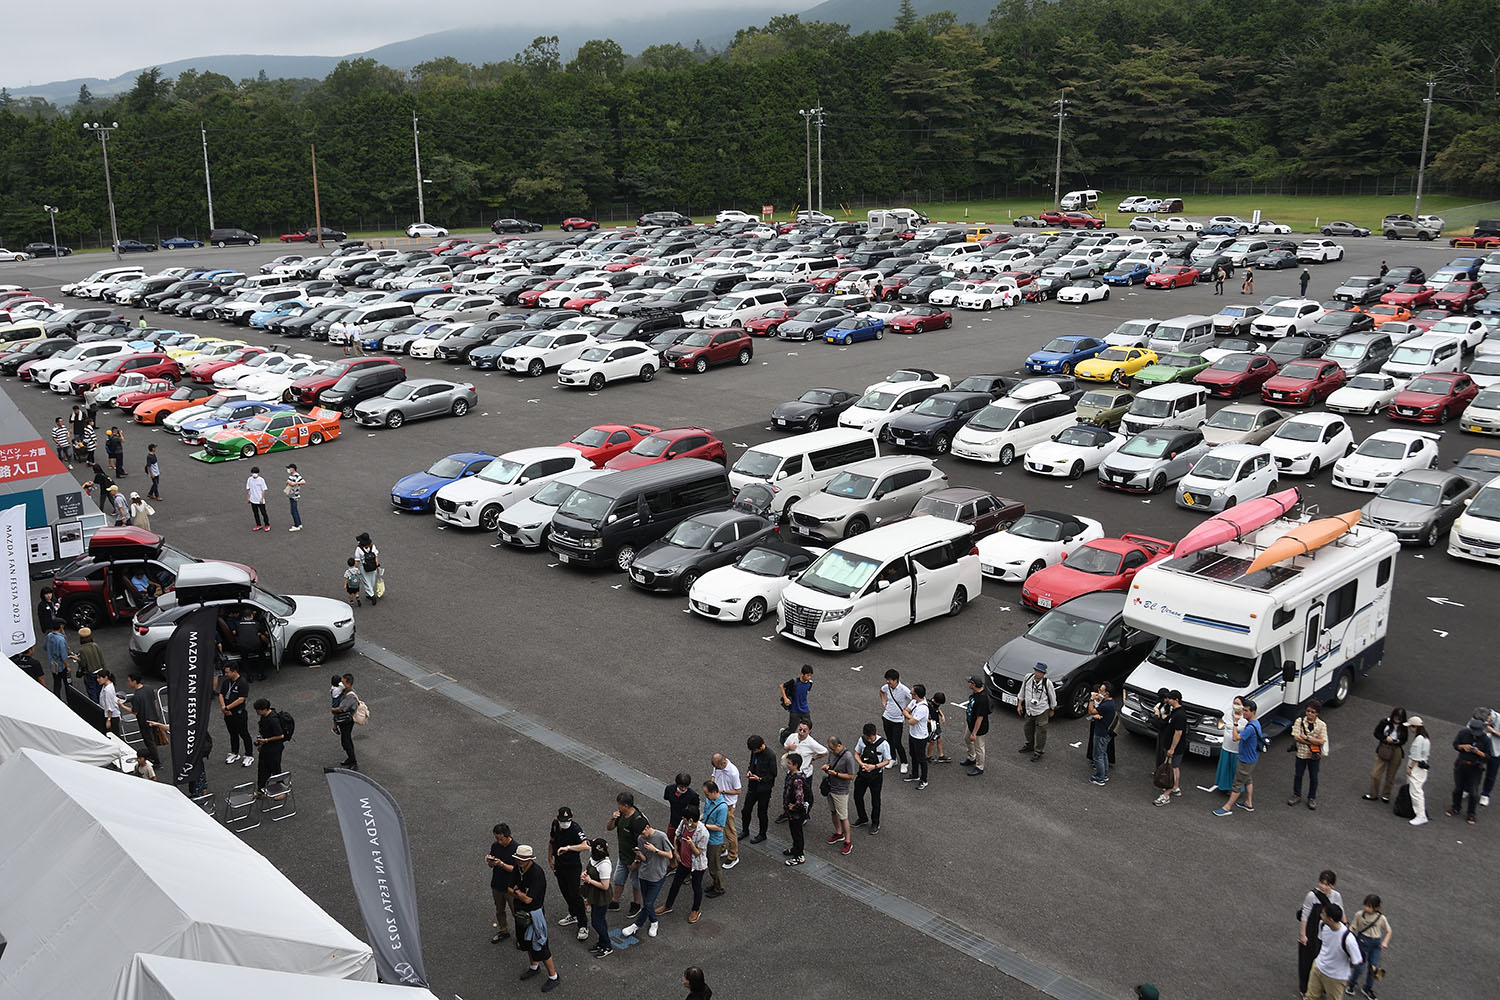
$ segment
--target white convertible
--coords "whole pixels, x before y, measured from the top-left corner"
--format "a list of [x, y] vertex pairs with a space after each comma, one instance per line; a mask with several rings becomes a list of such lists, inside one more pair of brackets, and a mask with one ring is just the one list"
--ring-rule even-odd
[[735, 564], [711, 570], [694, 582], [689, 592], [689, 609], [695, 614], [715, 620], [757, 624], [777, 605], [786, 586], [825, 550], [817, 548], [806, 548], [779, 541], [769, 541], [749, 550]]
[[1127, 439], [1126, 435], [1114, 433], [1105, 428], [1090, 425], [1078, 424], [1057, 432], [1047, 441], [1032, 447], [1025, 453], [1024, 468], [1029, 472], [1040, 475], [1078, 479], [1087, 471], [1096, 469], [1103, 460], [1122, 446]]
[[1061, 562], [1064, 557], [1088, 541], [1104, 537], [1102, 525], [1094, 519], [1050, 511], [1030, 511], [1021, 517], [1009, 528], [979, 540], [977, 544], [983, 576], [1010, 582], [1022, 582], [1038, 570]]

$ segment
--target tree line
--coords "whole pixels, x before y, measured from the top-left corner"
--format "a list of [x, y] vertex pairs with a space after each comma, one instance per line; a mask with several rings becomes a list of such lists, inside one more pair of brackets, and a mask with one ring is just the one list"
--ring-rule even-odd
[[367, 215], [416, 219], [412, 116], [419, 118], [427, 218], [470, 217], [481, 206], [549, 221], [623, 202], [653, 208], [793, 206], [805, 200], [806, 141], [802, 108], [824, 107], [823, 174], [829, 203], [851, 195], [894, 198], [904, 191], [1051, 182], [1061, 107], [1063, 185], [1092, 187], [1124, 174], [1265, 182], [1392, 176], [1416, 171], [1429, 81], [1435, 82], [1427, 176], [1432, 184], [1486, 198], [1500, 189], [1500, 0], [1003, 0], [985, 25], [962, 24], [943, 12], [919, 19], [906, 3], [890, 29], [851, 36], [847, 27], [786, 16], [740, 30], [722, 51], [659, 44], [631, 57], [610, 40], [589, 41], [564, 62], [555, 37], [541, 37], [510, 59], [477, 66], [442, 57], [400, 72], [365, 59], [344, 61], [322, 81], [227, 77], [188, 70], [174, 80], [148, 69], [127, 94], [105, 100], [86, 93], [65, 109], [0, 93], [0, 237], [14, 244], [47, 237], [46, 203], [60, 206], [60, 234], [91, 234], [108, 228], [100, 143], [85, 122], [119, 123], [108, 144], [121, 235], [207, 231], [202, 142], [207, 132], [216, 222], [270, 233], [313, 223], [310, 147], [316, 146], [323, 222], [337, 226]]

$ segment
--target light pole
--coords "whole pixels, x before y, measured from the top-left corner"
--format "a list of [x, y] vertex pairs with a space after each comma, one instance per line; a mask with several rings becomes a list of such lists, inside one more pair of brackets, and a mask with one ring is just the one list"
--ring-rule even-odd
[[107, 125], [98, 122], [84, 124], [84, 129], [95, 132], [100, 139], [106, 183], [107, 196], [113, 244], [113, 252], [116, 259], [122, 259], [120, 248], [115, 208], [112, 195], [112, 188], [107, 151], [107, 141], [109, 134], [119, 127], [118, 122], [113, 122]]
[[[817, 125], [817, 145], [818, 157], [817, 176], [818, 180], [817, 209], [821, 214], [823, 210], [822, 151], [822, 133], [824, 122], [824, 108], [818, 107], [799, 111], [807, 121], [809, 125]], [[811, 173], [811, 163], [809, 158], [808, 171], [809, 176], [808, 187], [808, 200], [810, 209], [812, 200]]]
[[413, 130], [414, 152], [417, 182], [418, 223], [425, 223], [425, 211], [423, 191], [423, 182], [420, 163], [420, 155], [418, 119], [414, 110], [412, 120]]
[[57, 238], [55, 216], [60, 211], [59, 207], [48, 204], [44, 205], [44, 209], [50, 216], [52, 236], [52, 243], [55, 259], [61, 256], [57, 242]]
[[810, 211], [813, 201], [812, 190], [811, 125], [813, 113], [806, 109], [800, 109], [799, 114], [804, 117], [805, 125], [806, 167], [805, 173], [807, 192], [805, 205]]
[[1066, 87], [1060, 93], [1059, 99], [1056, 103], [1059, 109], [1056, 115], [1058, 122], [1055, 165], [1054, 194], [1054, 208], [1060, 207], [1060, 188], [1061, 158], [1063, 131], [1063, 123], [1066, 116], [1065, 110], [1066, 100]]
[[205, 176], [209, 227], [211, 232], [215, 227], [214, 215], [206, 135], [206, 129], [200, 121], [200, 130], [202, 138], [202, 146]]
[[1413, 216], [1414, 221], [1420, 214], [1420, 209], [1427, 152], [1435, 82], [1427, 82], [1428, 94], [1424, 101], [1426, 106], [1423, 135], [1419, 165]]

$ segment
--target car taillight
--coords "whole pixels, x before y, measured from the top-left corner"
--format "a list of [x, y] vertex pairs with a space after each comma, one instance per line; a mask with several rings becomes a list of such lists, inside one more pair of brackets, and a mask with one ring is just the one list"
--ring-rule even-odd
[[[143, 636], [147, 635], [149, 630], [145, 627], [140, 625], [136, 625], [135, 630], [136, 634]], [[977, 552], [977, 548], [975, 551]]]
[[979, 556], [979, 551], [977, 546], [973, 546], [969, 551], [968, 555], [975, 556]]

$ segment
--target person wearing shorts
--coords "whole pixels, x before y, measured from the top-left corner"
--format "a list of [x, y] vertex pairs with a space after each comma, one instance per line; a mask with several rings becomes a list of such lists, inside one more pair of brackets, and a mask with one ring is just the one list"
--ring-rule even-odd
[[853, 752], [846, 747], [840, 738], [834, 736], [829, 743], [829, 762], [821, 766], [829, 786], [828, 799], [830, 806], [833, 831], [826, 841], [830, 845], [842, 842], [841, 853], [847, 855], [852, 852], [852, 832], [849, 817], [849, 801], [853, 782], [859, 771]]
[[[1223, 806], [1213, 811], [1214, 816], [1222, 817], [1231, 816], [1236, 805], [1246, 812], [1253, 812], [1253, 773], [1259, 760], [1263, 731], [1256, 718], [1256, 706], [1253, 700], [1245, 697], [1240, 718], [1235, 725], [1235, 735], [1238, 742], [1238, 761], [1228, 800]], [[1238, 802], [1243, 792], [1244, 802]]]

